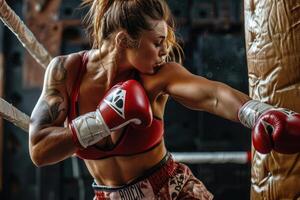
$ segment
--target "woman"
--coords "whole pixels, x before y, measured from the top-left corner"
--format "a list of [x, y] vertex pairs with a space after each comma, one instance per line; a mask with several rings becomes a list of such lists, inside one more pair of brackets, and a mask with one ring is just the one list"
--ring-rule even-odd
[[[179, 63], [174, 62], [175, 55], [180, 58], [180, 49], [174, 36], [172, 18], [165, 0], [87, 0], [83, 3], [92, 6], [88, 15], [89, 29], [93, 43], [93, 49], [54, 58], [47, 69], [42, 93], [31, 115], [29, 148], [32, 160], [36, 166], [50, 165], [61, 161], [75, 154], [83, 159], [94, 180], [95, 199], [212, 199], [212, 195], [206, 189], [202, 182], [195, 178], [187, 166], [174, 161], [166, 149], [163, 138], [163, 122], [165, 105], [169, 96], [191, 109], [203, 110], [234, 121], [238, 121], [238, 113], [243, 104], [249, 100], [248, 96], [221, 83], [208, 80], [202, 77], [191, 74]], [[118, 102], [120, 98], [127, 102], [118, 107]], [[243, 124], [247, 124], [247, 118], [240, 111], [240, 116], [245, 119]], [[135, 115], [130, 119], [124, 119], [129, 115]], [[67, 118], [69, 126], [63, 126]], [[132, 108], [123, 107], [130, 103]]]

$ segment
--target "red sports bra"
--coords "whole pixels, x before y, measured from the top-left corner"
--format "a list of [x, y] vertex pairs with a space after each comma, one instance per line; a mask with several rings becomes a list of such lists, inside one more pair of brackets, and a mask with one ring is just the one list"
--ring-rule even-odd
[[[110, 149], [103, 149], [95, 145], [90, 146], [84, 149], [78, 149], [76, 153], [77, 156], [83, 159], [90, 159], [94, 160], [99, 159], [115, 156], [124, 156], [133, 155], [148, 151], [160, 144], [164, 134], [164, 130], [163, 121], [159, 119], [154, 117], [151, 126], [147, 128], [139, 128], [128, 125], [123, 130], [120, 134], [122, 134], [116, 144]], [[79, 72], [75, 83], [72, 89], [70, 99], [68, 117], [68, 122], [70, 123], [72, 119], [76, 118], [78, 115], [78, 104], [79, 90], [81, 82], [83, 75], [86, 71], [86, 66], [88, 59], [87, 52], [85, 52], [82, 57], [82, 60]]]

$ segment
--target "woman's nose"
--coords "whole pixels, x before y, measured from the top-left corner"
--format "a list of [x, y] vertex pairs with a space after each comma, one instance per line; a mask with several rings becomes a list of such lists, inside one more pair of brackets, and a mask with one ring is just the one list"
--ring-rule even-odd
[[162, 45], [162, 47], [159, 53], [159, 56], [162, 57], [166, 56], [167, 54], [167, 49], [166, 45]]

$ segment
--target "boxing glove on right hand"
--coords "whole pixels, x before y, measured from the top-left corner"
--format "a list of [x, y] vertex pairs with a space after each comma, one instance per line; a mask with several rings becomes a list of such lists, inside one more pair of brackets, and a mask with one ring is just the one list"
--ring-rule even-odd
[[95, 112], [86, 113], [71, 121], [70, 126], [73, 136], [74, 142], [78, 145], [85, 148], [96, 143], [106, 136], [110, 135], [112, 131], [119, 129], [130, 123], [137, 126], [146, 127], [152, 124], [152, 113], [150, 103], [144, 90], [140, 83], [134, 80], [129, 80], [115, 85], [108, 91], [100, 102]]

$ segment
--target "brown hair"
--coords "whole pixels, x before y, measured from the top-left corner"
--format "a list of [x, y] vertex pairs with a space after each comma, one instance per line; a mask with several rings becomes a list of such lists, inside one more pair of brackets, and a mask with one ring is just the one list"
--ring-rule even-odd
[[165, 20], [168, 26], [168, 34], [166, 40], [168, 55], [167, 61], [173, 61], [177, 60], [180, 62], [183, 55], [183, 51], [177, 41], [174, 30], [175, 29], [173, 17], [165, 0], [83, 0], [82, 6], [90, 6], [90, 9], [84, 20], [86, 23], [88, 32], [93, 44], [93, 48], [100, 48], [104, 40], [109, 38], [111, 34], [118, 30], [123, 29], [134, 39], [138, 39], [142, 30], [151, 30], [152, 28], [147, 20], [147, 19], [160, 20]]

